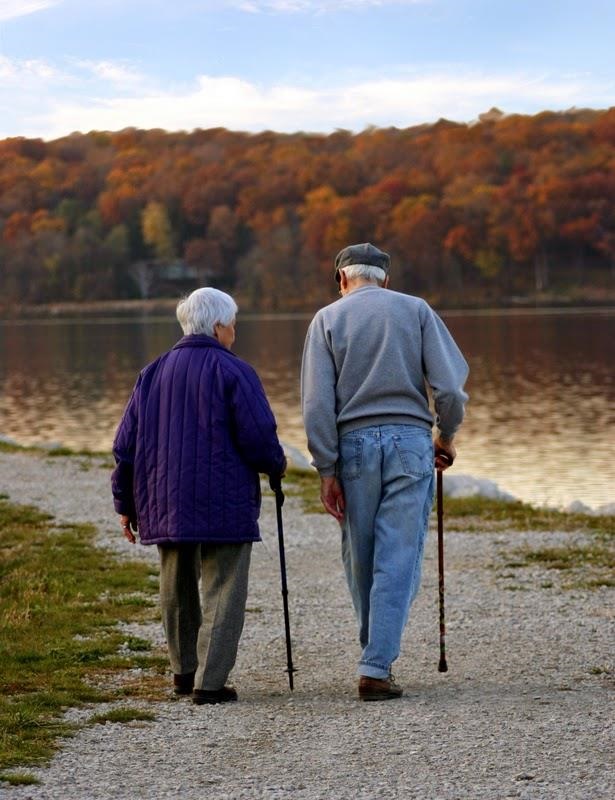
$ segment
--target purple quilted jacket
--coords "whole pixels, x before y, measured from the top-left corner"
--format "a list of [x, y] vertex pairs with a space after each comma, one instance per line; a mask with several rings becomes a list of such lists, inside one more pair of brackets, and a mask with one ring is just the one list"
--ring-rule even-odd
[[276, 423], [260, 381], [254, 370], [211, 337], [204, 335], [189, 335], [182, 338], [172, 349], [144, 368], [138, 379], [117, 431], [113, 446], [116, 467], [111, 478], [116, 512], [137, 519], [141, 543], [213, 542], [228, 543], [260, 540], [258, 521], [261, 502], [259, 472], [279, 477], [284, 467], [284, 454], [276, 434]]

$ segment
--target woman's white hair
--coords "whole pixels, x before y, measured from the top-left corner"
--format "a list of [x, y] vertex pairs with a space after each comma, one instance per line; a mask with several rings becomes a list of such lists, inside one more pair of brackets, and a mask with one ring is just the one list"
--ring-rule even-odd
[[386, 276], [386, 272], [379, 267], [363, 264], [354, 264], [344, 267], [342, 270], [348, 280], [352, 280], [360, 278], [380, 284], [384, 283]]
[[176, 311], [177, 318], [185, 335], [198, 334], [214, 335], [215, 324], [228, 325], [234, 321], [238, 308], [235, 302], [231, 296], [215, 288], [205, 287], [193, 291], [190, 295], [179, 302]]

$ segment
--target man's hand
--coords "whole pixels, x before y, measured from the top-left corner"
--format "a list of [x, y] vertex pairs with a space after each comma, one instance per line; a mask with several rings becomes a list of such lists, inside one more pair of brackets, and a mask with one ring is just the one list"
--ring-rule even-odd
[[443, 471], [452, 465], [456, 457], [456, 449], [453, 444], [453, 440], [451, 438], [450, 440], [439, 437], [434, 440], [435, 464], [435, 468], [439, 471]]
[[343, 491], [339, 480], [335, 477], [321, 477], [321, 488], [320, 497], [326, 511], [334, 517], [340, 523], [344, 517], [345, 503]]
[[123, 534], [126, 539], [133, 544], [137, 543], [136, 542], [136, 538], [134, 534], [131, 529], [131, 524], [133, 530], [136, 531], [137, 529], [137, 525], [135, 520], [131, 520], [129, 516], [125, 515], [120, 515], [120, 522], [122, 529]]

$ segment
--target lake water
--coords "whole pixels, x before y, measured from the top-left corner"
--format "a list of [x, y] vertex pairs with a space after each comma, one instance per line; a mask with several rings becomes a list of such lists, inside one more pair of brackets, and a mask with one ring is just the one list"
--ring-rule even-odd
[[[615, 501], [615, 309], [597, 310], [442, 313], [443, 318], [468, 359], [471, 371], [468, 389], [471, 397], [464, 426], [458, 437], [458, 458], [451, 474], [469, 474], [494, 481], [505, 491], [530, 502], [564, 506], [578, 499], [592, 508]], [[182, 336], [178, 324], [167, 318], [0, 321], [0, 433], [24, 444], [58, 443], [77, 448], [107, 450], [138, 371]], [[281, 440], [307, 454], [299, 407], [299, 367], [303, 342], [310, 316], [245, 317], [239, 316], [235, 352], [255, 366], [263, 381], [278, 419]]]

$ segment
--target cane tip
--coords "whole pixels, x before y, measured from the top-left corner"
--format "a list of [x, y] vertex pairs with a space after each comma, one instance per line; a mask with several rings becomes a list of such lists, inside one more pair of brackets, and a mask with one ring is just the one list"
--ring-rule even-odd
[[445, 660], [441, 660], [439, 663], [438, 667], [438, 671], [441, 672], [447, 672], [448, 668], [447, 664]]

